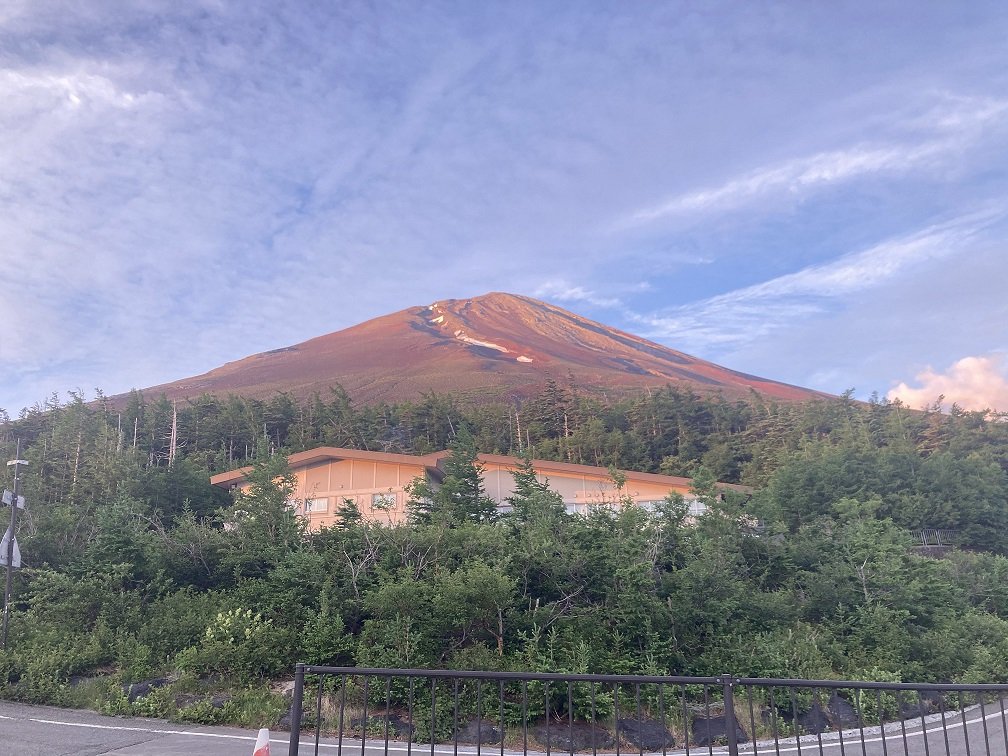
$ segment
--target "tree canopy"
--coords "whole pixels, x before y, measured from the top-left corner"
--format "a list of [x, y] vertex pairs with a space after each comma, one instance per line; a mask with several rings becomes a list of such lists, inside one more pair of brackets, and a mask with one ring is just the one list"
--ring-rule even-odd
[[[556, 671], [899, 678], [906, 680], [1008, 680], [1003, 640], [1008, 634], [1008, 423], [1002, 414], [911, 410], [898, 402], [855, 403], [849, 396], [803, 404], [702, 397], [675, 387], [606, 403], [554, 382], [542, 396], [520, 405], [471, 404], [441, 394], [398, 405], [356, 406], [342, 389], [301, 402], [283, 393], [268, 401], [207, 397], [176, 404], [134, 393], [122, 407], [74, 396], [66, 405], [54, 400], [0, 426], [0, 447], [12, 458], [17, 438], [30, 465], [22, 486], [29, 502], [17, 533], [26, 567], [16, 579], [12, 627], [17, 649], [0, 654], [0, 686], [9, 695], [37, 701], [64, 701], [71, 676], [112, 670], [125, 678], [181, 670], [246, 680], [288, 673], [297, 661], [396, 666], [445, 666]], [[285, 456], [323, 443], [418, 454], [449, 447], [441, 486], [413, 486], [410, 522], [395, 526], [369, 521], [347, 506], [337, 527], [310, 533], [289, 505], [293, 487]], [[625, 505], [573, 515], [528, 462], [532, 457], [692, 476], [708, 511], [695, 519], [675, 496], [651, 510]], [[499, 513], [482, 488], [477, 452], [523, 455], [508, 513]], [[236, 498], [208, 485], [211, 472], [252, 464], [251, 487]], [[957, 548], [937, 558], [917, 543], [925, 528], [950, 532]], [[721, 496], [715, 480], [750, 484], [752, 497]]]

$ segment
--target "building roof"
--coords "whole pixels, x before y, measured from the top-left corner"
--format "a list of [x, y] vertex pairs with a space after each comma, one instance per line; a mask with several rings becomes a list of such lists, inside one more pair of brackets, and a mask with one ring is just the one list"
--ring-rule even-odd
[[[532, 465], [538, 471], [544, 473], [554, 472], [558, 474], [588, 475], [609, 474], [608, 468], [547, 460], [532, 459]], [[628, 480], [651, 483], [672, 487], [682, 487], [689, 488], [693, 482], [692, 478], [627, 470], [616, 470]], [[478, 454], [478, 461], [515, 467], [521, 464], [521, 459], [505, 455], [487, 454]], [[734, 490], [743, 493], [751, 493], [752, 489], [746, 486], [718, 482], [717, 487], [724, 490]]]
[[[449, 455], [448, 451], [440, 451], [425, 455], [411, 455], [332, 447], [319, 447], [290, 455], [288, 461], [291, 467], [299, 467], [332, 460], [358, 460], [422, 466], [435, 476], [440, 477], [441, 471], [437, 464], [440, 459]], [[241, 484], [252, 470], [252, 466], [246, 466], [232, 471], [224, 472], [211, 476], [210, 484], [228, 487]]]
[[[424, 455], [411, 455], [332, 447], [327, 446], [296, 453], [288, 458], [291, 467], [299, 467], [332, 460], [361, 460], [422, 466], [434, 477], [439, 479], [443, 476], [442, 461], [451, 455], [449, 451], [439, 451]], [[591, 475], [608, 474], [608, 470], [601, 467], [546, 460], [532, 459], [532, 465], [537, 471], [546, 474], [553, 472], [559, 475]], [[619, 470], [629, 482], [636, 481], [663, 485], [673, 488], [687, 488], [693, 483], [690, 478], [626, 470]], [[252, 467], [247, 466], [235, 470], [216, 474], [210, 478], [211, 484], [229, 488], [245, 481]], [[521, 464], [522, 460], [513, 456], [480, 453], [477, 458], [480, 462], [516, 468]], [[735, 484], [717, 483], [719, 489], [751, 493], [751, 488]]]

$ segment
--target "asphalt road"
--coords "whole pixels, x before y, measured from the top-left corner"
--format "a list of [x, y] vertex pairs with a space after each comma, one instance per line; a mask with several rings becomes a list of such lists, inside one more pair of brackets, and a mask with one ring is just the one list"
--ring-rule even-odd
[[1008, 715], [997, 703], [986, 705], [982, 712], [979, 707], [967, 709], [964, 718], [960, 712], [947, 712], [943, 722], [940, 716], [927, 717], [923, 727], [920, 719], [887, 725], [884, 733], [877, 727], [860, 730], [846, 730], [841, 733], [831, 732], [820, 737], [803, 736], [797, 744], [795, 739], [757, 743], [755, 750], [752, 743], [740, 748], [740, 754], [763, 756], [797, 756], [801, 753], [805, 756], [934, 756], [1008, 756], [1008, 740], [1005, 733], [1005, 726]]
[[[258, 733], [243, 729], [178, 724], [158, 719], [108, 717], [88, 711], [70, 710], [0, 701], [0, 756], [97, 756], [105, 754], [120, 756], [194, 756], [213, 753], [223, 756], [250, 756]], [[1005, 715], [997, 706], [988, 706], [983, 716], [978, 709], [967, 711], [965, 727], [961, 715], [947, 713], [944, 729], [941, 720], [929, 722], [923, 730], [919, 720], [883, 734], [875, 730], [845, 731], [842, 741], [835, 732], [819, 738], [803, 738], [799, 745], [793, 740], [757, 744], [755, 755], [791, 756], [821, 754], [829, 756], [1006, 756]], [[288, 756], [288, 732], [271, 732], [270, 756]], [[436, 748], [438, 756], [476, 754], [473, 746], [455, 748], [450, 745]], [[339, 744], [333, 739], [322, 739], [319, 753], [339, 754]], [[301, 739], [300, 755], [314, 754], [314, 741], [311, 732]], [[386, 751], [383, 742], [368, 743], [365, 756], [382, 756]], [[355, 756], [360, 753], [360, 741], [343, 740], [343, 749]], [[399, 756], [407, 754], [405, 744], [390, 744], [387, 753]], [[430, 747], [414, 745], [411, 750], [415, 756], [430, 754]], [[482, 756], [500, 754], [496, 748], [483, 746]], [[752, 743], [740, 748], [740, 754], [754, 755]], [[705, 748], [690, 750], [699, 756], [710, 752]], [[714, 748], [714, 756], [727, 753], [725, 748]]]
[[[88, 711], [28, 705], [0, 701], [0, 756], [97, 756], [101, 754], [114, 754], [118, 756], [196, 756], [203, 754], [220, 754], [224, 756], [251, 756], [258, 733], [235, 728], [207, 727], [174, 723], [158, 719], [108, 717]], [[284, 731], [272, 734], [270, 749], [271, 756], [287, 756], [289, 734]], [[312, 753], [313, 741], [306, 753]]]

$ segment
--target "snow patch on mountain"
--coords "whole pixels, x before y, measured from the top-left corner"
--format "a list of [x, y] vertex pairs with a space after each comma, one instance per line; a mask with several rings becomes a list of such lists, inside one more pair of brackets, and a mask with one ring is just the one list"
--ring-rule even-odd
[[454, 333], [455, 338], [465, 343], [475, 346], [479, 346], [496, 350], [505, 353], [510, 353], [507, 348], [492, 342], [478, 340], [467, 336], [463, 330], [456, 330]]

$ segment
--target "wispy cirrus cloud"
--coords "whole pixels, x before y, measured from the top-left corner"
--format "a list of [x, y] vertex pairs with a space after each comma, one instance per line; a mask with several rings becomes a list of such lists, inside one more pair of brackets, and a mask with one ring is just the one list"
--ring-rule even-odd
[[798, 271], [689, 304], [679, 306], [664, 313], [648, 315], [629, 313], [629, 318], [647, 329], [646, 335], [657, 338], [673, 339], [684, 348], [709, 351], [713, 344], [722, 349], [757, 341], [788, 325], [820, 315], [843, 306], [847, 299], [863, 291], [881, 286], [922, 266], [940, 264], [960, 253], [989, 226], [1006, 216], [1000, 210], [976, 213], [908, 235], [886, 241], [827, 263], [808, 266]]
[[[10, 0], [0, 4], [0, 200], [0, 405], [13, 409], [74, 385], [116, 392], [201, 372], [224, 361], [325, 333], [411, 304], [500, 290], [539, 295], [604, 320], [627, 308], [655, 315], [642, 327], [702, 346], [744, 344], [744, 334], [780, 335], [784, 324], [843, 310], [860, 291], [880, 290], [925, 257], [927, 242], [908, 233], [978, 206], [1005, 206], [1008, 83], [1003, 42], [1008, 15], [995, 0], [977, 0], [969, 10], [936, 4], [914, 10], [914, 35], [886, 25], [864, 26], [828, 3], [776, 8], [715, 4], [704, 14], [683, 14], [660, 4], [522, 4], [300, 3], [293, 0], [106, 0]], [[906, 257], [879, 254], [874, 262], [828, 262], [840, 250], [865, 248], [874, 239], [903, 239]], [[953, 335], [951, 351], [910, 362], [946, 364], [959, 354], [986, 354], [991, 345], [963, 346]], [[996, 299], [974, 297], [964, 314], [989, 323]], [[1003, 281], [1004, 262], [986, 249], [983, 281]], [[920, 294], [908, 292], [902, 312], [914, 312]], [[620, 229], [611, 219], [638, 214]]]
[[543, 283], [533, 291], [533, 296], [563, 303], [585, 303], [604, 308], [615, 308], [621, 305], [620, 299], [613, 297], [600, 295], [579, 285], [573, 285], [563, 280], [552, 280]]
[[675, 194], [655, 204], [635, 210], [618, 223], [618, 227], [631, 227], [690, 213], [730, 210], [770, 196], [802, 197], [818, 189], [877, 174], [909, 173], [938, 165], [954, 157], [977, 138], [984, 127], [1004, 120], [1008, 110], [1008, 99], [957, 97], [944, 93], [938, 98], [941, 104], [928, 106], [924, 113], [908, 116], [904, 125], [912, 131], [889, 141], [859, 143], [842, 149], [826, 150], [761, 167], [717, 186]]

